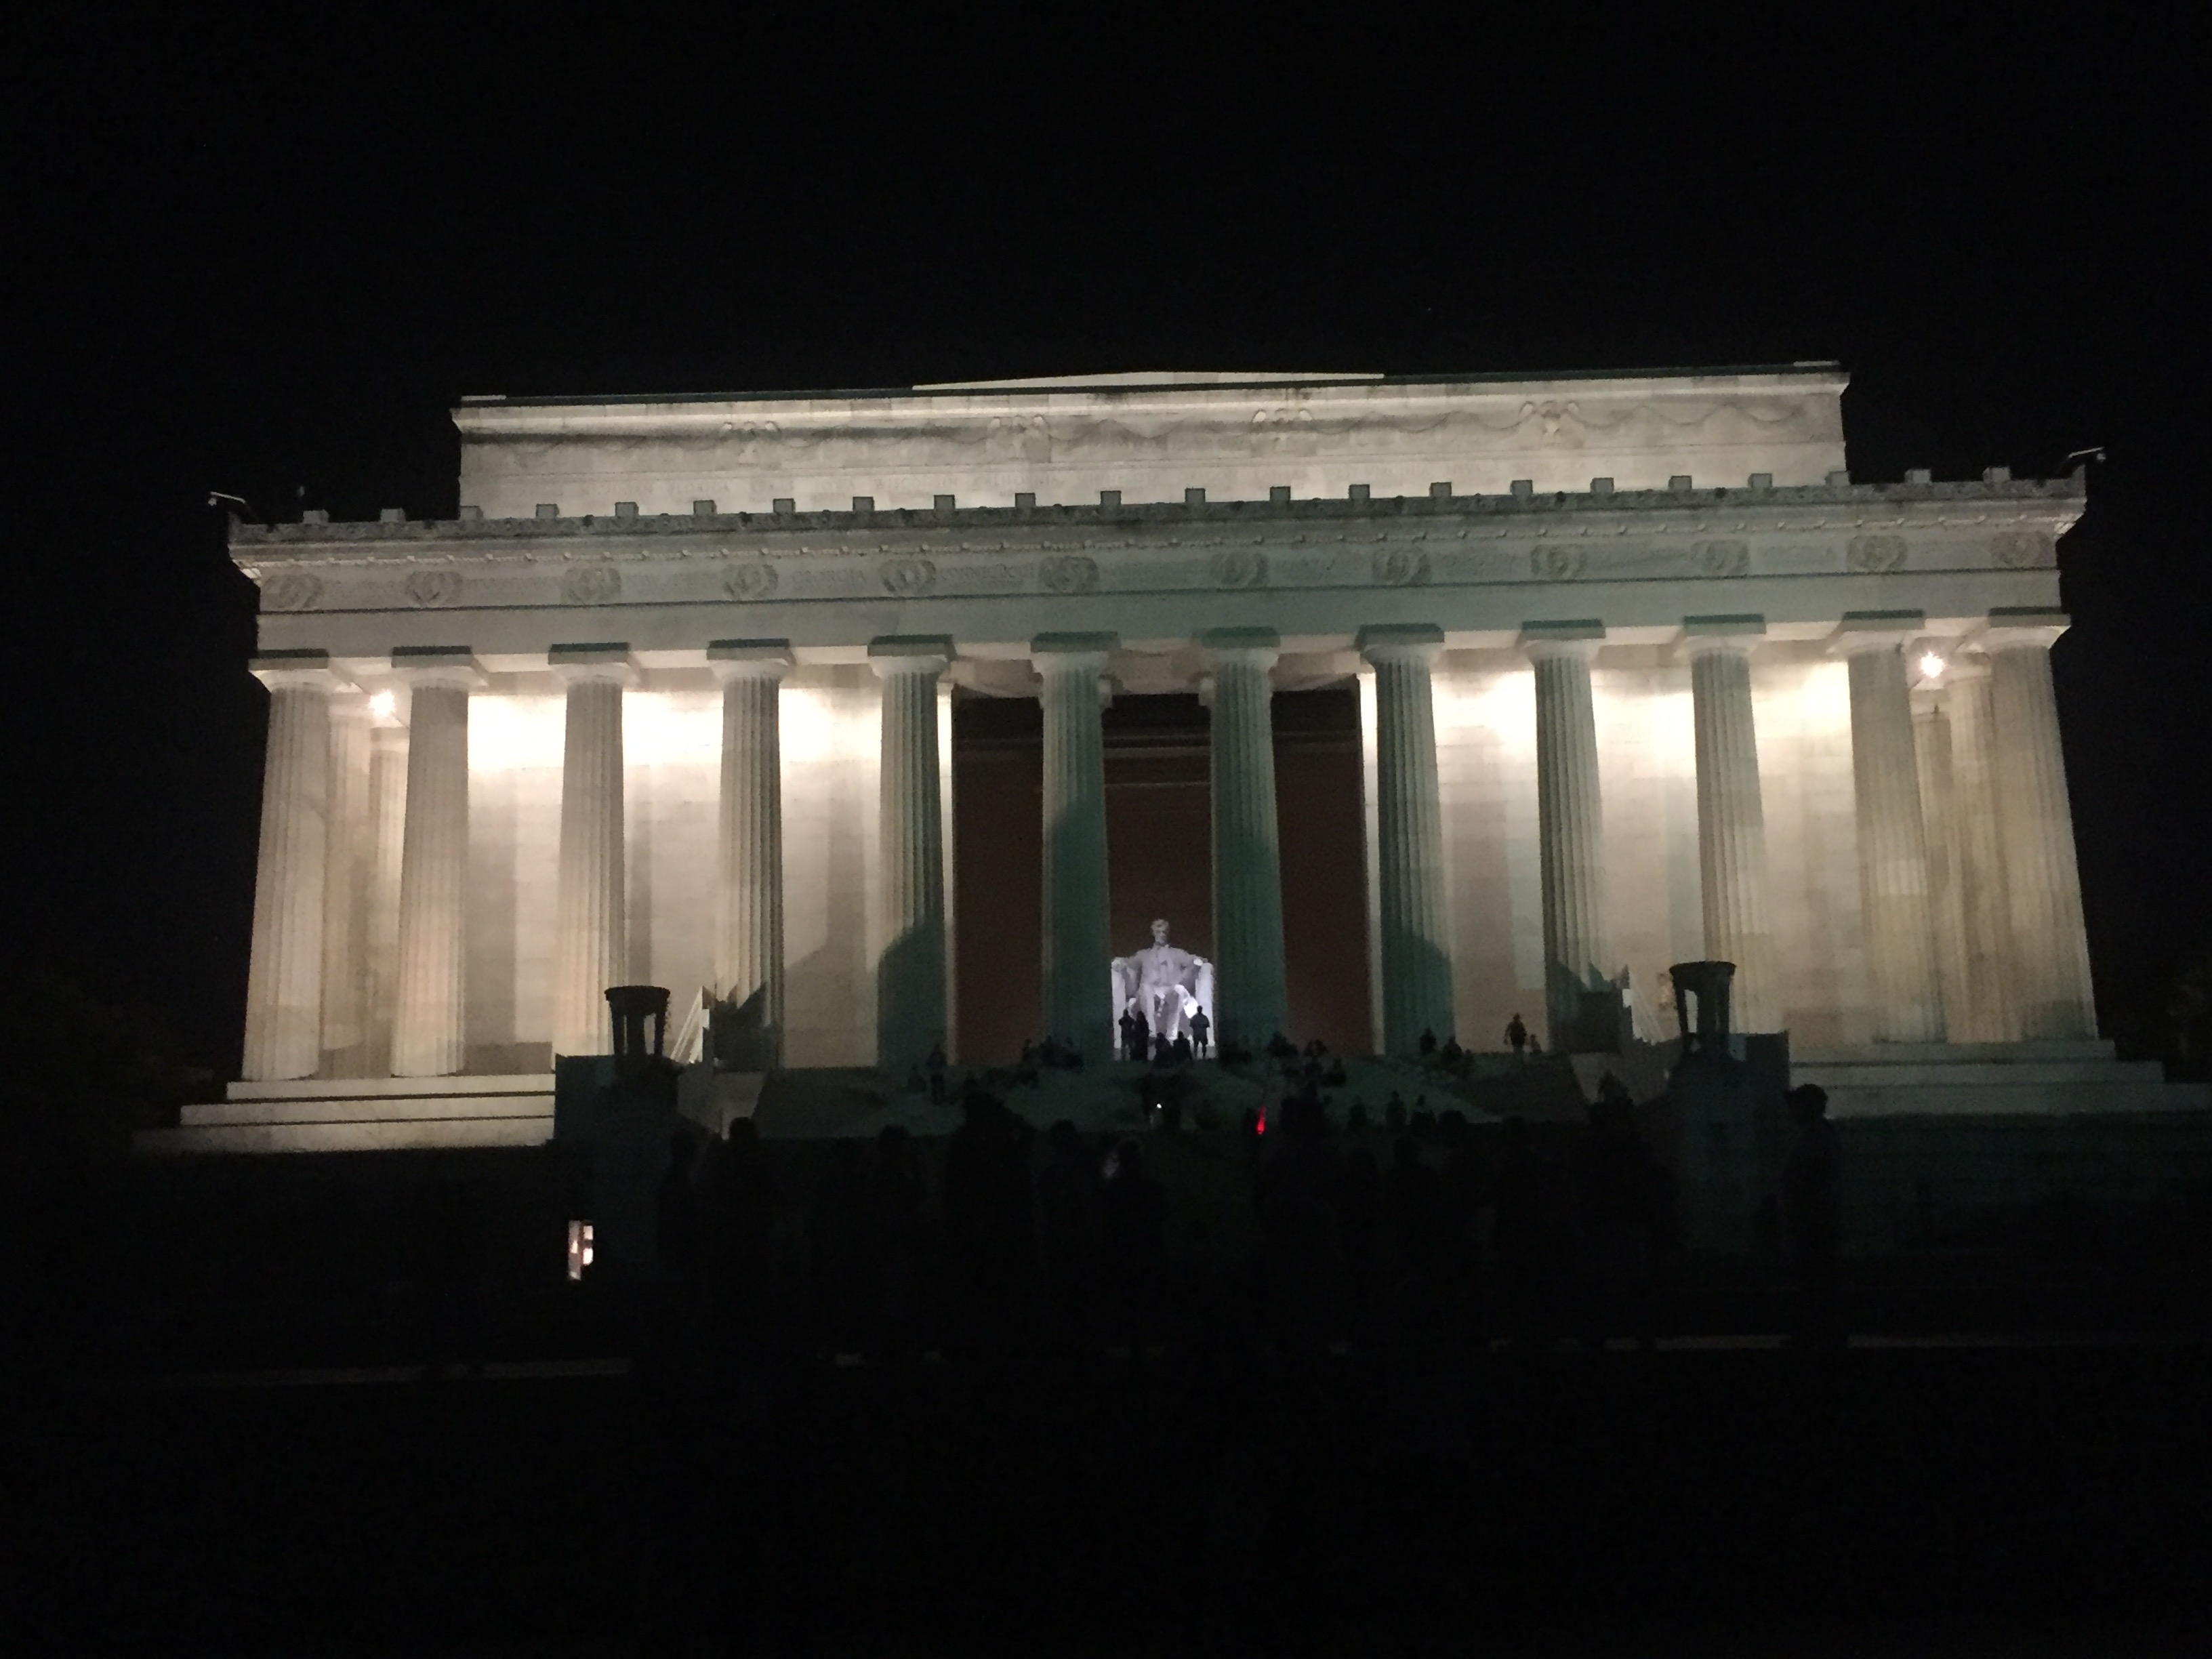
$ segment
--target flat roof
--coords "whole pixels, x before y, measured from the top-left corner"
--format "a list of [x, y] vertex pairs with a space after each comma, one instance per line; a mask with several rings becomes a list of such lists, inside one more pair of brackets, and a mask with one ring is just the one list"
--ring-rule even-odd
[[1747, 376], [1839, 375], [1843, 366], [1833, 360], [1806, 360], [1790, 363], [1633, 368], [1395, 374], [1376, 372], [1328, 373], [1153, 371], [933, 383], [905, 387], [581, 395], [463, 394], [462, 405], [556, 406], [796, 401], [825, 398], [836, 399], [955, 397], [990, 391], [1128, 391], [1345, 385], [1376, 386], [1504, 385], [1633, 380], [1697, 380]]

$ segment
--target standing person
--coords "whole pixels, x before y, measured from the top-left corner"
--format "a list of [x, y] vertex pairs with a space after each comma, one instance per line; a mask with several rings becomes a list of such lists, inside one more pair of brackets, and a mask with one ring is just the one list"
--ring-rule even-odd
[[1504, 1031], [1505, 1039], [1516, 1060], [1520, 1060], [1525, 1058], [1529, 1039], [1528, 1030], [1520, 1014], [1516, 1011], [1510, 1018]]
[[1785, 1240], [1797, 1296], [1793, 1345], [1838, 1348], [1846, 1342], [1840, 1295], [1840, 1255], [1842, 1228], [1842, 1150], [1838, 1132], [1826, 1116], [1827, 1097], [1819, 1085], [1803, 1084], [1790, 1091], [1786, 1104], [1798, 1132], [1781, 1171], [1781, 1206]]
[[1194, 1012], [1189, 1022], [1190, 1035], [1196, 1057], [1204, 1058], [1207, 1054], [1212, 1024], [1202, 1006]]

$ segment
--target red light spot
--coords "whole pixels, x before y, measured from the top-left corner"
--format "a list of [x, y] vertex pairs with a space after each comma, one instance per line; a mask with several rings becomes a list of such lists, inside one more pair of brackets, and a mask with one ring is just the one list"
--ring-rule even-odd
[[1267, 1132], [1267, 1115], [1263, 1109], [1258, 1118], [1256, 1127], [1256, 1133], [1262, 1135]]

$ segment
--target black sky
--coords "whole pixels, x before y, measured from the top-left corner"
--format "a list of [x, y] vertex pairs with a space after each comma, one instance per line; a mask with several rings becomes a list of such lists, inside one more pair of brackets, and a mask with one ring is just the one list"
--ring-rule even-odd
[[[1217, 37], [1178, 12], [1033, 13], [969, 37], [946, 15], [912, 12], [894, 33], [866, 12], [738, 9], [714, 34], [610, 14], [586, 26], [517, 8], [475, 29], [410, 34], [396, 15], [308, 37], [246, 15], [91, 40], [13, 24], [9, 258], [23, 276], [9, 322], [7, 758], [10, 954], [159, 1012], [204, 1064], [235, 1064], [262, 742], [248, 584], [228, 567], [209, 489], [245, 495], [263, 517], [452, 513], [457, 448], [446, 411], [459, 394], [785, 389], [1150, 368], [1503, 371], [1842, 360], [1855, 377], [1846, 406], [1855, 476], [2049, 474], [2084, 445], [2110, 451], [2061, 562], [2075, 627], [2057, 657], [2099, 994], [2109, 1030], [2144, 1043], [2162, 975], [2212, 934], [2203, 845], [2207, 629], [2203, 131], [2196, 40], [2094, 27], [1966, 40], [1911, 32], [1768, 51], [1775, 20], [1705, 29], [1655, 11], [1620, 30], [1587, 13], [1551, 38], [1508, 36], [1490, 15], [1282, 15]], [[550, 53], [538, 36], [574, 27], [574, 49]]]

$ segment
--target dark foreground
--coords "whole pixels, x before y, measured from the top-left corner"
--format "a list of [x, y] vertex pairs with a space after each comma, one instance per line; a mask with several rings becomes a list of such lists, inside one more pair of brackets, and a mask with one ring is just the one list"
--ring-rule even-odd
[[409, 1382], [74, 1383], [11, 1414], [11, 1645], [18, 1651], [775, 1653], [1398, 1651], [2185, 1653], [2207, 1651], [2206, 1547], [2212, 1543], [2212, 1349], [2186, 1345], [2094, 1347], [1556, 1354], [1527, 1367], [1498, 1357], [1469, 1368], [1337, 1358], [1304, 1375], [1186, 1360], [819, 1369]]

